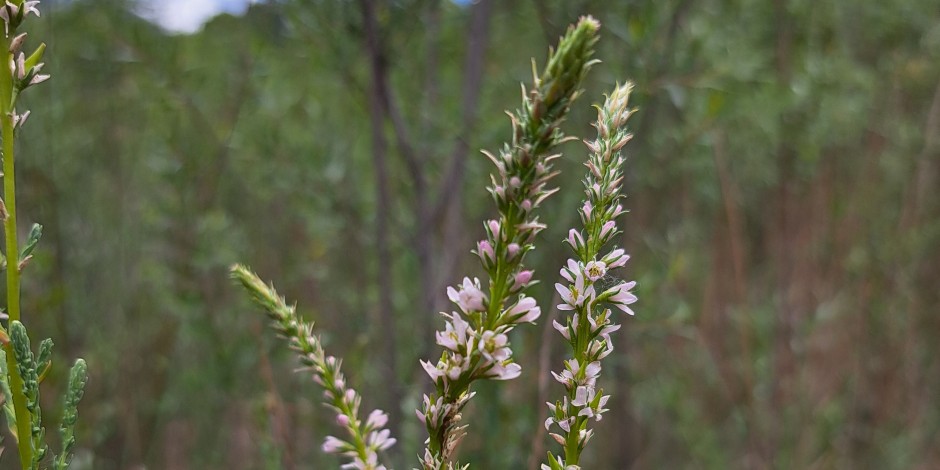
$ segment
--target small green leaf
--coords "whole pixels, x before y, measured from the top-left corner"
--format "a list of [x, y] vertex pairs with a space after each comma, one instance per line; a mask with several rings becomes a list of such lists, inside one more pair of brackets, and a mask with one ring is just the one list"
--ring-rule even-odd
[[31, 255], [42, 236], [42, 225], [38, 224], [33, 224], [32, 228], [20, 256], [19, 261], [22, 263], [25, 259]]
[[25, 69], [29, 70], [39, 64], [42, 59], [46, 47], [46, 43], [41, 43], [33, 53], [29, 57], [25, 59]]
[[51, 338], [47, 338], [40, 343], [39, 352], [37, 360], [37, 370], [39, 383], [41, 383], [51, 368], [52, 358], [51, 354], [54, 344]]

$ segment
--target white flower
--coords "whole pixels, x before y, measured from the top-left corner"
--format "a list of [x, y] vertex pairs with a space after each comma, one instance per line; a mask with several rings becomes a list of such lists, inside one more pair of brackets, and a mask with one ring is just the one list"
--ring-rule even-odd
[[592, 340], [588, 349], [588, 355], [599, 360], [605, 358], [613, 352], [613, 347], [611, 339], [609, 335], [604, 335], [602, 341], [596, 339]]
[[432, 404], [428, 395], [423, 395], [423, 412], [416, 410], [416, 414], [419, 420], [423, 422], [429, 422], [433, 426], [438, 426], [442, 418], [448, 414], [451, 405], [444, 404], [443, 397], [440, 397]]
[[606, 275], [607, 269], [606, 264], [602, 261], [595, 261], [591, 260], [585, 267], [584, 272], [587, 277], [591, 282], [595, 282], [600, 279]]
[[582, 383], [587, 385], [594, 386], [599, 375], [601, 370], [601, 365], [599, 361], [595, 361], [588, 364], [585, 369], [584, 378]]
[[566, 286], [556, 282], [556, 289], [565, 303], [558, 306], [559, 310], [574, 310], [594, 298], [595, 293], [593, 286], [586, 286], [583, 274], [579, 271], [576, 275], [573, 285]]
[[575, 393], [575, 399], [570, 403], [573, 405], [579, 407], [583, 407], [590, 403], [595, 397], [595, 391], [593, 387], [582, 386], [578, 386]]
[[494, 363], [498, 363], [504, 361], [509, 358], [511, 351], [507, 346], [508, 340], [507, 335], [500, 333], [498, 334], [493, 331], [484, 331], [480, 338], [479, 345], [479, 349], [484, 358], [489, 362]]
[[565, 362], [567, 367], [559, 374], [553, 371], [551, 372], [553, 376], [557, 381], [561, 383], [567, 387], [573, 384], [575, 379], [575, 375], [572, 371], [577, 371], [579, 367], [577, 359], [571, 359]]
[[552, 322], [553, 326], [565, 339], [570, 341], [570, 332], [567, 326], [562, 325], [558, 321], [554, 320]]

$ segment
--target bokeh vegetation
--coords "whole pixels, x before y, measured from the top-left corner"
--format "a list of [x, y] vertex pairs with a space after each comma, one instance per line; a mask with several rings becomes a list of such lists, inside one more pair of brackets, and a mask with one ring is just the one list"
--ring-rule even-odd
[[[60, 357], [84, 356], [90, 365], [74, 468], [334, 468], [338, 460], [317, 450], [333, 418], [319, 407], [320, 393], [308, 379], [291, 372], [296, 364], [226, 276], [229, 263], [248, 262], [319, 325], [326, 347], [342, 356], [368, 406], [381, 406], [397, 417], [396, 467], [411, 465], [425, 435], [412, 412], [429, 383], [417, 363], [431, 348], [445, 286], [480, 268], [469, 253], [492, 206], [483, 189], [489, 167], [477, 148], [492, 148], [507, 137], [503, 109], [515, 105], [531, 65], [574, 19], [589, 12], [604, 24], [595, 71], [567, 126], [569, 134], [591, 137], [592, 103], [618, 79], [635, 81], [634, 141], [627, 147], [625, 236], [621, 243], [633, 255], [627, 277], [638, 281], [637, 317], [623, 319], [603, 385], [614, 397], [582, 462], [585, 468], [932, 468], [940, 459], [940, 310], [940, 49], [940, 5], [936, 0], [775, 1], [731, 0], [478, 2], [464, 7], [445, 0], [280, 1], [252, 6], [244, 17], [220, 16], [195, 35], [170, 35], [133, 14], [132, 1], [59, 2], [34, 25], [50, 46], [45, 59], [56, 78], [25, 100], [40, 113], [23, 129], [19, 166], [21, 228], [41, 221], [47, 229], [22, 290], [30, 324], [56, 338]], [[562, 231], [575, 223], [585, 148], [572, 142], [559, 164], [561, 193], [544, 207], [548, 227], [530, 260], [545, 283], [531, 291], [547, 309], [538, 327], [519, 330], [513, 340], [523, 377], [505, 386], [483, 386], [467, 417], [473, 431], [462, 446], [463, 458], [481, 468], [532, 468], [528, 455], [550, 448], [543, 431], [544, 402], [562, 389], [545, 375], [565, 353], [549, 323], [553, 277], [566, 255]], [[44, 386], [61, 390], [68, 376], [60, 360]]]

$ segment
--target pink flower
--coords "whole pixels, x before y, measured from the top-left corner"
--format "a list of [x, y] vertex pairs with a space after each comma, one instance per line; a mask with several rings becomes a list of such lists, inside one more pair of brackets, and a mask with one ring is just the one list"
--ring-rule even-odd
[[521, 323], [525, 322], [532, 323], [537, 320], [541, 313], [540, 308], [538, 307], [534, 298], [522, 296], [517, 302], [507, 313], [511, 323]]
[[321, 447], [322, 451], [328, 453], [338, 453], [345, 450], [349, 449], [349, 444], [333, 436], [327, 436], [324, 442]]
[[495, 262], [495, 254], [494, 250], [492, 246], [488, 240], [482, 240], [477, 243], [477, 254], [481, 259], [484, 265], [484, 266], [488, 266]]
[[585, 220], [589, 220], [592, 214], [593, 210], [593, 206], [591, 202], [586, 200], [582, 208], [582, 212]]
[[584, 240], [579, 231], [575, 229], [570, 229], [567, 240], [569, 244], [576, 252], [580, 252], [584, 245]]
[[476, 278], [471, 282], [469, 278], [465, 277], [459, 291], [453, 287], [448, 287], [447, 292], [449, 299], [460, 307], [460, 309], [467, 313], [484, 310], [484, 304], [485, 296], [481, 289], [479, 279]]
[[572, 259], [568, 259], [566, 268], [562, 268], [560, 271], [560, 275], [566, 280], [570, 283], [575, 283], [574, 277], [581, 271], [579, 263]]
[[623, 249], [615, 249], [603, 258], [603, 260], [607, 265], [607, 269], [612, 269], [624, 266], [631, 256], [627, 255]]
[[379, 431], [374, 431], [369, 434], [367, 438], [367, 445], [374, 449], [381, 450], [385, 450], [394, 445], [398, 441], [394, 438], [390, 437], [390, 431], [387, 429], [383, 429]]
[[625, 211], [622, 206], [622, 205], [618, 204], [614, 209], [614, 210], [610, 217], [615, 218], [623, 214]]
[[612, 233], [616, 228], [616, 224], [612, 219], [603, 225], [599, 236], [602, 240]]
[[437, 344], [445, 348], [455, 352], [459, 351], [461, 347], [465, 347], [467, 342], [467, 334], [470, 324], [465, 321], [455, 312], [450, 316], [451, 320], [447, 322], [444, 332], [436, 331], [436, 336]]
[[428, 361], [420, 360], [420, 363], [426, 372], [430, 377], [432, 381], [436, 383], [439, 379], [445, 376], [445, 370], [440, 366], [444, 365], [440, 362], [436, 365], [432, 364]]
[[556, 282], [556, 289], [565, 303], [558, 306], [559, 310], [574, 310], [594, 298], [595, 292], [593, 286], [586, 286], [583, 274], [578, 272], [573, 285], [563, 286], [565, 285]]
[[520, 289], [526, 286], [531, 280], [533, 276], [533, 272], [530, 270], [523, 270], [516, 274], [514, 281], [514, 289]]
[[615, 287], [616, 291], [609, 299], [615, 306], [630, 315], [634, 315], [634, 312], [627, 306], [634, 303], [637, 301], [637, 297], [629, 291], [636, 285], [635, 281], [621, 283]]
[[487, 226], [492, 236], [492, 239], [497, 240], [501, 239], [500, 228], [500, 223], [496, 220], [492, 219], [487, 222]]
[[367, 419], [366, 424], [366, 429], [378, 429], [382, 428], [387, 424], [388, 420], [388, 415], [382, 410], [377, 409], [372, 411]]
[[507, 364], [509, 365], [495, 364], [489, 373], [496, 380], [511, 380], [521, 375], [521, 366], [514, 363]]

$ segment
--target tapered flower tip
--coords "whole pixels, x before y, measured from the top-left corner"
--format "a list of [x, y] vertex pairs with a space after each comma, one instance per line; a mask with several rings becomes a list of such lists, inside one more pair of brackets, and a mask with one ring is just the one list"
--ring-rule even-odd
[[600, 28], [600, 22], [591, 15], [586, 15], [581, 17], [580, 17], [576, 27], [579, 30], [584, 29], [589, 31], [592, 33], [596, 33]]

